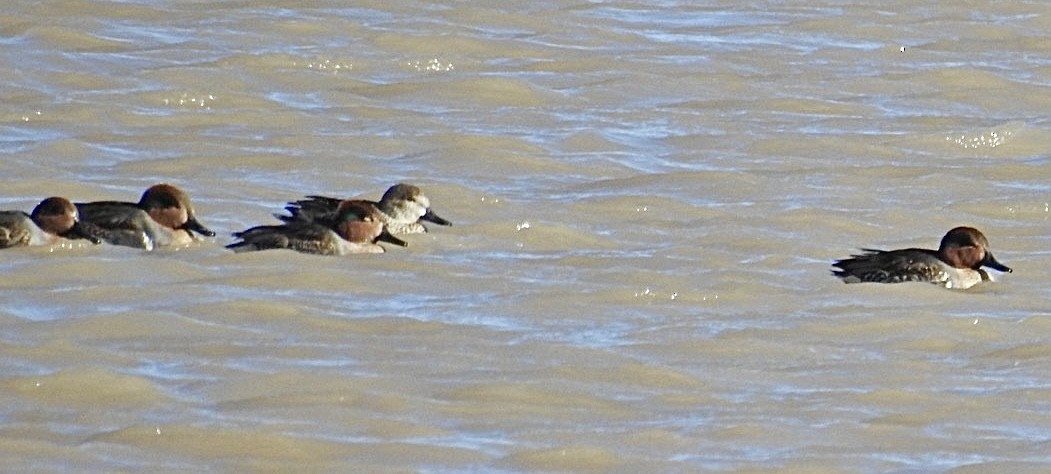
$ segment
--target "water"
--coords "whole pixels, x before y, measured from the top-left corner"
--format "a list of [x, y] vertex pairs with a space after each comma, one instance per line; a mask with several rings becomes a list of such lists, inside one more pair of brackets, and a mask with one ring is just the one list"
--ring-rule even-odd
[[[1049, 207], [1047, 34], [1051, 8], [1039, 2], [945, 4], [818, 2], [539, 2], [493, 8], [465, 2], [249, 2], [83, 2], [10, 2], [0, 20], [0, 141], [3, 208], [30, 210], [43, 196], [133, 200], [155, 182], [173, 182], [192, 194], [201, 220], [221, 235], [191, 248], [150, 254], [114, 246], [6, 250], [0, 263], [0, 394], [0, 452], [11, 470], [264, 470], [398, 472], [581, 470], [619, 471], [1036, 472], [1048, 464], [1051, 351], [1047, 279]], [[439, 214], [453, 221], [382, 255], [327, 259], [281, 251], [234, 255], [223, 248], [232, 232], [274, 221], [270, 215], [304, 194], [375, 197], [400, 180], [421, 185]], [[959, 293], [922, 285], [844, 285], [829, 275], [829, 264], [861, 247], [932, 247], [956, 224], [985, 230], [999, 259], [1016, 270], [994, 284]]]

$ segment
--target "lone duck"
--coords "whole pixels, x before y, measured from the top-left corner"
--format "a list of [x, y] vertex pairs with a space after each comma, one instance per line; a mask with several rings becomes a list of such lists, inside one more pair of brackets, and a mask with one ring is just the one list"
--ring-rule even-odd
[[833, 275], [840, 278], [846, 283], [873, 282], [886, 283], [915, 282], [927, 282], [954, 289], [965, 289], [992, 278], [982, 267], [987, 267], [1010, 274], [1013, 270], [997, 261], [988, 249], [989, 245], [985, 236], [977, 229], [970, 227], [956, 227], [945, 234], [937, 250], [913, 248], [894, 250], [861, 249], [863, 253], [836, 261], [831, 265], [839, 270], [832, 270]]

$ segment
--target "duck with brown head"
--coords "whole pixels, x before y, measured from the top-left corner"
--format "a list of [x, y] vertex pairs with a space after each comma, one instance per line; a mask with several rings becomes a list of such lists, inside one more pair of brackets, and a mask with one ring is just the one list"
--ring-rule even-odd
[[949, 288], [962, 289], [969, 288], [983, 281], [989, 281], [993, 279], [983, 267], [991, 268], [1001, 272], [1012, 273], [1012, 269], [999, 262], [989, 249], [988, 239], [978, 230], [971, 227], [956, 227], [948, 232], [942, 239], [938, 250], [913, 248], [887, 251], [874, 249], [862, 249], [863, 253], [854, 255], [847, 259], [838, 260], [833, 263], [833, 274], [847, 283], [869, 282], [894, 283], [913, 281], [934, 283]]
[[152, 186], [145, 191], [137, 203], [114, 201], [100, 201], [76, 204], [83, 220], [103, 230], [102, 238], [108, 243], [152, 250], [157, 247], [166, 246], [185, 246], [196, 240], [195, 233], [212, 238], [216, 234], [201, 224], [197, 219], [193, 205], [188, 195], [176, 186], [162, 183]]
[[292, 222], [281, 225], [259, 226], [232, 234], [241, 241], [226, 246], [236, 252], [276, 249], [289, 249], [304, 253], [323, 255], [345, 255], [361, 253], [381, 253], [385, 250], [376, 243], [382, 240], [396, 245], [407, 246], [405, 242], [393, 236], [387, 232], [375, 209], [355, 203], [341, 205], [336, 216], [329, 226], [311, 222]]
[[85, 239], [95, 244], [101, 243], [92, 228], [80, 222], [76, 207], [67, 199], [60, 197], [50, 197], [40, 202], [29, 215], [21, 211], [0, 211], [0, 248], [54, 244], [63, 239]]

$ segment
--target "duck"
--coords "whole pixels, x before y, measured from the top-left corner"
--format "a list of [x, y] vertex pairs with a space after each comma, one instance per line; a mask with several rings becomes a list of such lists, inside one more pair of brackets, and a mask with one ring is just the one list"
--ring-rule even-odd
[[30, 214], [18, 210], [0, 211], [0, 248], [47, 245], [59, 243], [64, 239], [84, 239], [94, 244], [98, 244], [102, 241], [96, 236], [93, 228], [85, 225], [80, 221], [77, 209], [72, 202], [63, 197], [50, 197], [41, 201]]
[[365, 253], [382, 253], [386, 250], [376, 242], [383, 241], [401, 246], [408, 246], [406, 242], [390, 234], [386, 229], [375, 208], [353, 201], [346, 201], [339, 206], [335, 218], [325, 226], [317, 222], [293, 221], [278, 225], [266, 225], [253, 227], [243, 231], [231, 234], [240, 241], [225, 246], [237, 253], [275, 249], [288, 249], [307, 254], [326, 255], [345, 255]]
[[427, 228], [419, 221], [424, 221], [443, 226], [453, 226], [451, 222], [437, 215], [430, 207], [430, 201], [417, 186], [400, 182], [388, 188], [379, 201], [361, 200], [351, 200], [315, 195], [306, 196], [306, 199], [290, 202], [285, 209], [290, 215], [277, 215], [283, 222], [317, 222], [323, 225], [332, 224], [342, 204], [348, 202], [355, 202], [361, 205], [374, 207], [387, 231], [397, 235], [427, 233]]
[[862, 253], [834, 262], [832, 274], [847, 283], [871, 282], [888, 283], [913, 282], [926, 282], [952, 289], [967, 289], [979, 283], [992, 280], [991, 275], [981, 267], [987, 267], [1005, 273], [1013, 273], [1012, 269], [998, 261], [990, 250], [986, 236], [976, 228], [961, 226], [949, 230], [941, 240], [938, 250], [912, 248], [895, 250], [861, 249]]
[[148, 188], [137, 203], [116, 201], [100, 201], [79, 203], [75, 204], [83, 221], [89, 223], [102, 230], [100, 236], [105, 242], [115, 245], [153, 250], [158, 247], [170, 246], [174, 247], [188, 245], [196, 240], [194, 233], [208, 237], [214, 237], [216, 233], [203, 225], [197, 218], [190, 198], [183, 190], [171, 184], [161, 183]]

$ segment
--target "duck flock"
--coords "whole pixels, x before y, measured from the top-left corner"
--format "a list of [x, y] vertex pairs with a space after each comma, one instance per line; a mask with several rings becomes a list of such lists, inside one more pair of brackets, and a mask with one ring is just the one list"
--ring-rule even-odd
[[[0, 248], [58, 244], [64, 239], [85, 239], [96, 244], [103, 243], [152, 250], [161, 247], [187, 246], [200, 236], [213, 237], [217, 234], [198, 221], [191, 199], [182, 189], [170, 184], [163, 183], [149, 187], [137, 202], [105, 201], [74, 203], [63, 197], [50, 197], [43, 200], [29, 213], [18, 211], [0, 211]], [[311, 196], [289, 203], [285, 209], [289, 214], [275, 214], [282, 224], [257, 226], [233, 234], [237, 241], [225, 246], [236, 252], [276, 249], [287, 249], [318, 255], [345, 255], [359, 253], [380, 253], [385, 250], [377, 243], [382, 241], [401, 246], [409, 245], [393, 235], [427, 232], [420, 220], [446, 226], [453, 225], [430, 210], [430, 201], [417, 186], [402, 183], [391, 186], [379, 201]]]
[[[232, 234], [237, 240], [225, 247], [236, 252], [283, 249], [318, 255], [342, 255], [385, 252], [379, 241], [405, 247], [409, 244], [394, 235], [426, 232], [423, 221], [445, 226], [453, 224], [432, 212], [429, 200], [416, 185], [401, 183], [390, 187], [379, 201], [344, 199], [313, 195], [287, 204], [284, 214], [275, 214], [281, 224], [255, 226]], [[198, 221], [188, 195], [176, 186], [163, 183], [148, 188], [137, 202], [105, 201], [74, 203], [63, 197], [50, 197], [42, 201], [29, 213], [18, 211], [0, 211], [0, 248], [55, 244], [64, 239], [86, 239], [96, 244], [103, 243], [153, 250], [159, 247], [188, 245], [201, 236], [212, 237], [216, 234]], [[992, 279], [985, 267], [1008, 273], [1013, 270], [994, 258], [985, 235], [973, 227], [955, 227], [944, 236], [938, 250], [914, 248], [894, 250], [862, 249], [862, 253], [832, 263], [832, 274], [846, 283], [872, 282], [893, 283], [912, 281], [933, 283], [948, 288], [964, 289]]]

